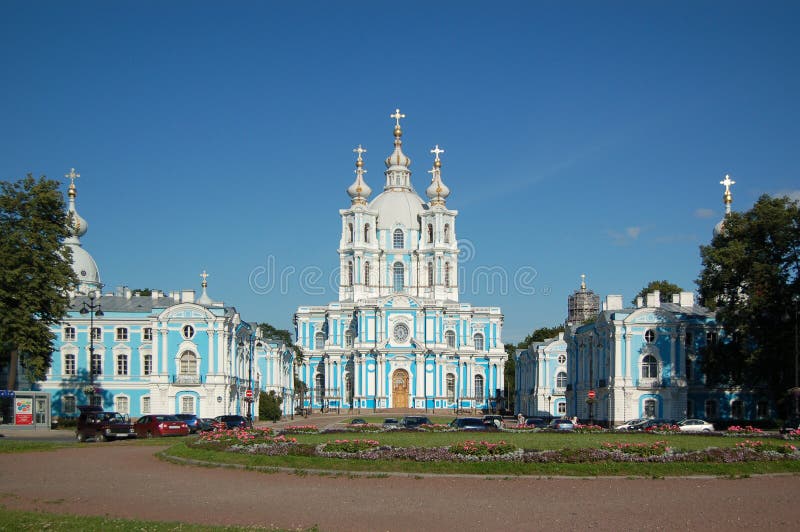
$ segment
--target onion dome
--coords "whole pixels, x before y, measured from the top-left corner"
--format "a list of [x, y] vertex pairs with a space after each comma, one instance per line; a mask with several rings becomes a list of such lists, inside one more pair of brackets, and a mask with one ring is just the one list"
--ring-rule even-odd
[[384, 190], [411, 190], [410, 173], [409, 167], [412, 161], [402, 152], [402, 130], [400, 126], [400, 119], [405, 117], [406, 115], [400, 113], [399, 109], [396, 109], [395, 113], [389, 116], [397, 121], [394, 130], [394, 150], [385, 161], [387, 169], [385, 172], [386, 178], [386, 184]]
[[64, 175], [71, 180], [68, 192], [68, 212], [71, 220], [70, 235], [64, 240], [64, 244], [70, 248], [72, 253], [72, 267], [78, 280], [77, 292], [86, 294], [102, 288], [98, 267], [92, 256], [82, 247], [79, 237], [83, 236], [88, 231], [88, 223], [77, 212], [75, 206], [77, 191], [74, 180], [80, 176], [73, 167], [69, 174]]
[[368, 151], [360, 145], [352, 151], [358, 154], [356, 164], [356, 181], [346, 190], [351, 199], [353, 205], [366, 205], [367, 199], [371, 194], [372, 192], [371, 188], [367, 185], [363, 179], [363, 174], [367, 172], [363, 167], [362, 153]]
[[732, 194], [729, 187], [736, 183], [736, 182], [730, 179], [730, 175], [726, 174], [724, 180], [720, 181], [721, 185], [725, 186], [725, 191], [723, 195], [723, 202], [725, 205], [725, 217], [716, 224], [713, 232], [714, 236], [720, 235], [724, 229], [725, 220], [731, 214]]
[[432, 179], [431, 183], [426, 190], [426, 194], [429, 199], [432, 206], [439, 205], [444, 206], [446, 198], [450, 195], [450, 189], [445, 185], [441, 179], [441, 161], [438, 154], [445, 152], [437, 145], [431, 151], [435, 156], [434, 164], [432, 169], [428, 172], [432, 174]]
[[205, 306], [209, 306], [213, 305], [213, 300], [208, 296], [207, 291], [207, 279], [208, 275], [205, 270], [204, 270], [200, 276], [203, 279], [201, 285], [202, 289], [202, 293], [197, 300], [197, 304]]

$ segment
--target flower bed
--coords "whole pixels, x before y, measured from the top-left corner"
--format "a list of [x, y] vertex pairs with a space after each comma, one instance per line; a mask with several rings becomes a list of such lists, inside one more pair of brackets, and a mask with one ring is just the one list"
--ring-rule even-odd
[[357, 453], [376, 448], [381, 445], [379, 441], [364, 439], [345, 440], [336, 440], [333, 442], [328, 442], [320, 445], [320, 450], [324, 452], [333, 453]]
[[764, 435], [764, 431], [762, 429], [751, 426], [743, 426], [731, 425], [727, 430], [725, 434], [730, 436], [755, 435]]
[[320, 432], [318, 427], [315, 425], [291, 425], [283, 427], [280, 431], [283, 434], [315, 434]]
[[366, 433], [373, 433], [382, 432], [386, 430], [381, 424], [375, 424], [370, 423], [366, 424], [348, 424], [343, 427], [345, 428], [336, 428], [328, 430], [323, 431], [327, 433], [343, 432]]
[[575, 432], [584, 433], [591, 433], [604, 432], [606, 429], [601, 426], [593, 424], [575, 424]]
[[448, 424], [423, 424], [418, 427], [418, 430], [425, 432], [451, 432], [456, 430]]
[[651, 443], [639, 443], [603, 442], [602, 448], [629, 454], [646, 457], [651, 456], [658, 456], [666, 453], [671, 450], [667, 445], [667, 441], [658, 441]]
[[656, 425], [645, 428], [645, 432], [649, 433], [658, 434], [676, 434], [681, 432], [680, 428], [678, 425], [666, 423], [667, 424]]
[[516, 447], [502, 440], [495, 443], [483, 441], [478, 442], [470, 440], [458, 443], [450, 446], [449, 451], [454, 454], [463, 455], [482, 456], [507, 454], [516, 451]]

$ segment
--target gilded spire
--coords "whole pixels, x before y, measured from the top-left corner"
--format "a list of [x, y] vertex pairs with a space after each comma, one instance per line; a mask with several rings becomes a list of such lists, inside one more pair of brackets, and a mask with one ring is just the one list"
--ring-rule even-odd
[[368, 152], [360, 144], [352, 151], [357, 154], [357, 156], [355, 174], [356, 172], [356, 181], [346, 190], [351, 199], [353, 205], [366, 205], [367, 199], [371, 193], [371, 189], [366, 183], [363, 178], [363, 174], [367, 173], [367, 169], [364, 169], [364, 164], [362, 154]]
[[726, 173], [724, 180], [720, 181], [720, 184], [725, 186], [725, 191], [723, 195], [723, 201], [725, 205], [726, 215], [730, 214], [731, 210], [732, 198], [732, 194], [730, 190], [731, 186], [737, 182], [731, 180], [730, 176]]
[[399, 120], [407, 116], [401, 113], [397, 108], [394, 113], [389, 116], [396, 121], [393, 133], [394, 135], [394, 149], [392, 153], [385, 161], [387, 170], [384, 172], [386, 176], [386, 184], [383, 190], [388, 190], [407, 191], [411, 190], [410, 175], [410, 170], [411, 160], [402, 152], [402, 130]]
[[66, 174], [65, 173], [65, 177], [70, 179], [70, 184], [68, 192], [68, 196], [74, 199], [76, 196], [75, 178], [81, 177], [79, 176], [81, 175], [76, 173], [74, 168], [71, 168], [70, 173]]
[[441, 181], [441, 160], [439, 155], [445, 151], [437, 145], [430, 151], [434, 156], [433, 168], [428, 172], [432, 174], [432, 182], [426, 190], [426, 194], [428, 197], [432, 206], [440, 205], [444, 207], [446, 198], [450, 195], [450, 189]]
[[209, 275], [204, 269], [200, 276], [202, 278], [201, 287], [204, 289], [206, 289], [208, 285], [207, 280], [207, 279]]

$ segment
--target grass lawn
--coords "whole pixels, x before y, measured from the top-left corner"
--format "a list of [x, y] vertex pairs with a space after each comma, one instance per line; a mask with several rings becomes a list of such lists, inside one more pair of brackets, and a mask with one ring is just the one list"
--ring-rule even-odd
[[[194, 531], [205, 532], [249, 530], [261, 530], [278, 531], [283, 529], [251, 527], [219, 527], [173, 522], [161, 522], [107, 518], [109, 517], [81, 516], [12, 510], [0, 506], [0, 530], [35, 531], [45, 530], [60, 531], [102, 532], [109, 531], [127, 531], [131, 530], [151, 532], [170, 531]], [[307, 530], [318, 530], [315, 528]]]
[[[243, 454], [191, 447], [182, 442], [161, 453], [166, 460], [171, 456], [276, 471], [270, 468], [289, 468], [301, 472], [311, 469], [364, 473], [369, 472], [380, 474], [388, 472], [492, 475], [593, 476], [611, 475], [657, 477], [683, 475], [743, 476], [779, 472], [800, 473], [800, 461], [793, 460], [722, 463], [710, 462], [636, 463], [611, 461], [575, 463], [526, 463], [499, 461], [491, 462], [462, 462], [458, 461], [418, 462], [410, 460], [369, 460], [329, 458], [314, 456], [268, 456]], [[397, 447], [440, 447], [467, 440], [476, 440], [494, 442], [503, 440], [524, 449], [543, 450], [598, 448], [605, 442], [648, 443], [665, 439], [671, 447], [680, 450], [701, 450], [710, 447], [733, 447], [743, 439], [737, 438], [686, 435], [614, 434], [508, 433], [496, 432], [477, 433], [461, 432], [435, 433], [389, 431], [381, 433], [325, 434], [295, 435], [299, 443], [315, 444], [340, 439], [369, 439]]]

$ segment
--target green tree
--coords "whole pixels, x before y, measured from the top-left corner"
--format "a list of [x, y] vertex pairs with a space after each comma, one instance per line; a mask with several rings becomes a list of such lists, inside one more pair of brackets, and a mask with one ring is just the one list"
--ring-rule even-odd
[[700, 247], [703, 267], [697, 282], [701, 303], [716, 312], [717, 322], [723, 326], [725, 335], [708, 348], [703, 355], [704, 370], [708, 378], [716, 382], [747, 385], [762, 384], [768, 385], [775, 398], [779, 398], [791, 387], [795, 386], [794, 329], [800, 292], [799, 268], [800, 264], [800, 209], [797, 202], [785, 197], [775, 198], [763, 195], [747, 213], [732, 213], [726, 217], [723, 229], [708, 245]]
[[536, 329], [521, 342], [517, 344], [517, 347], [521, 349], [527, 349], [531, 343], [543, 341], [547, 339], [556, 337], [559, 333], [565, 331], [564, 324], [552, 327], [544, 327]]
[[262, 337], [279, 340], [285, 344], [290, 349], [294, 352], [296, 362], [302, 362], [304, 359], [304, 354], [302, 350], [299, 346], [295, 345], [292, 339], [292, 335], [288, 330], [282, 329], [278, 329], [268, 323], [263, 323], [258, 325], [258, 329], [260, 330]]
[[134, 296], [151, 296], [152, 294], [152, 289], [148, 288], [144, 288], [140, 289], [133, 289], [130, 293]]
[[660, 302], [671, 302], [671, 298], [673, 294], [678, 294], [684, 291], [681, 287], [666, 280], [653, 280], [646, 286], [632, 299], [631, 303], [636, 304], [637, 297], [646, 297], [647, 294], [657, 290], [661, 292], [659, 298]]
[[510, 411], [513, 411], [514, 407], [514, 400], [516, 391], [515, 380], [515, 356], [516, 348], [514, 344], [508, 343], [503, 346], [508, 356], [504, 368], [504, 377], [507, 403], [506, 403], [505, 408]]
[[280, 420], [282, 414], [281, 411], [282, 398], [276, 394], [274, 390], [270, 390], [269, 392], [261, 391], [259, 395], [259, 420], [270, 420], [274, 422]]
[[59, 322], [66, 314], [69, 303], [68, 291], [77, 283], [71, 264], [71, 251], [62, 244], [69, 233], [67, 214], [58, 182], [41, 177], [37, 180], [30, 175], [16, 182], [0, 182], [0, 319], [0, 363], [9, 365], [7, 389], [14, 389], [17, 380], [16, 369], [19, 361], [30, 381], [42, 380], [50, 366], [54, 335], [50, 330], [50, 326]]

